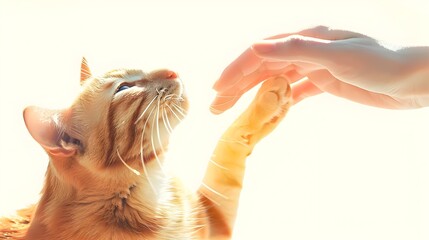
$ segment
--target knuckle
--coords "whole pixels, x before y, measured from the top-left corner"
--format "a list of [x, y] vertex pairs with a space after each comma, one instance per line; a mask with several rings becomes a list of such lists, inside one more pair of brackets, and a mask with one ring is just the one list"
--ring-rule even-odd
[[308, 35], [317, 36], [324, 35], [329, 32], [333, 29], [325, 25], [318, 25], [316, 26], [303, 31], [305, 35], [306, 34]]
[[303, 36], [295, 35], [290, 35], [292, 36], [288, 37], [284, 43], [284, 44], [288, 46], [288, 47], [295, 48], [303, 47], [305, 44], [305, 40], [301, 37]]
[[330, 28], [324, 25], [319, 25], [313, 28], [316, 32], [326, 32], [330, 30]]

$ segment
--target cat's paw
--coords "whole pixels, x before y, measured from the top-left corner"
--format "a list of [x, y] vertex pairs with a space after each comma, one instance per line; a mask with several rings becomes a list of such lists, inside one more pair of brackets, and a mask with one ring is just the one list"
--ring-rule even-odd
[[274, 77], [267, 80], [263, 83], [256, 96], [254, 101], [253, 118], [258, 121], [260, 125], [272, 124], [276, 123], [282, 118], [283, 118], [291, 104], [291, 93], [290, 86], [287, 79], [281, 76], [277, 76], [279, 77]]
[[278, 76], [266, 80], [262, 85], [253, 101], [246, 110], [235, 122], [226, 134], [234, 137], [240, 139], [239, 141], [247, 145], [252, 146], [274, 129], [285, 115], [291, 105], [291, 90], [287, 79], [282, 76]]

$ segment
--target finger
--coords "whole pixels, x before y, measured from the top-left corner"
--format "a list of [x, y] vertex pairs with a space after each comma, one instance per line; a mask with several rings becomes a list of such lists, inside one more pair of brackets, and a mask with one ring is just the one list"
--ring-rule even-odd
[[295, 83], [291, 85], [292, 93], [293, 104], [295, 104], [303, 100], [303, 99], [323, 93], [323, 91], [321, 90], [307, 78]]
[[242, 94], [237, 93], [232, 95], [228, 95], [224, 93], [218, 93], [215, 98], [212, 102], [210, 106], [210, 111], [215, 114], [220, 114], [232, 107], [241, 97]]
[[296, 34], [300, 35], [305, 36], [323, 39], [328, 40], [341, 40], [351, 38], [365, 37], [365, 38], [369, 37], [363, 34], [346, 30], [339, 29], [335, 29], [325, 26], [318, 26], [316, 27], [310, 28], [297, 32]]
[[256, 55], [269, 61], [286, 61], [290, 62], [299, 61], [312, 63], [323, 66], [326, 68], [335, 68], [338, 61], [341, 61], [341, 54], [342, 48], [338, 48], [336, 42], [330, 40], [326, 40], [315, 38], [295, 35], [287, 38], [272, 40], [267, 40], [254, 44], [252, 47]]
[[305, 76], [298, 73], [295, 69], [295, 65], [288, 65], [287, 67], [278, 69], [274, 68], [265, 67], [259, 71], [253, 73], [243, 78], [243, 84], [238, 85], [232, 88], [229, 88], [226, 92], [232, 93], [236, 92], [244, 94], [245, 93], [257, 85], [261, 82], [267, 79], [275, 76], [282, 75], [286, 78], [289, 83], [293, 83], [299, 80], [304, 78]]
[[[239, 70], [234, 71], [230, 68], [226, 69], [225, 73], [222, 78], [223, 82], [219, 82], [217, 95], [210, 108], [213, 113], [219, 114], [233, 106], [238, 101], [242, 95], [264, 80], [270, 77], [282, 74], [287, 74], [289, 71], [290, 79], [289, 77], [290, 83], [294, 82], [304, 77], [300, 75], [294, 76], [298, 73], [294, 70], [295, 66], [291, 65], [286, 62], [265, 62], [252, 71], [246, 72], [246, 75], [238, 74]], [[234, 79], [235, 76], [236, 81], [227, 81], [233, 79]]]
[[227, 87], [232, 86], [236, 84], [241, 81], [243, 77], [253, 72], [261, 66], [263, 62], [260, 58], [256, 56], [252, 50], [249, 48], [245, 51], [236, 59], [228, 66], [225, 69], [222, 73], [219, 79], [214, 83], [213, 89], [217, 91], [224, 91]]
[[320, 70], [312, 73], [308, 75], [308, 79], [318, 88], [323, 92], [327, 92], [339, 97], [345, 98], [352, 101], [366, 105], [383, 108], [392, 109], [397, 109], [404, 108], [402, 103], [396, 99], [390, 96], [382, 94], [372, 92], [359, 88], [355, 86], [338, 80], [331, 74], [326, 70]]
[[218, 92], [217, 96], [212, 103], [210, 107], [211, 113], [219, 114], [229, 109], [240, 99], [243, 94], [254, 87], [262, 81], [271, 77], [278, 75], [282, 75], [287, 78], [290, 83], [295, 82], [305, 77], [306, 76], [300, 75], [296, 70], [290, 70], [289, 72], [283, 73], [281, 68], [281, 70], [272, 70], [264, 74], [254, 73], [248, 76], [248, 81], [245, 81], [245, 83], [234, 88], [230, 88], [222, 92]]
[[225, 91], [230, 88], [234, 88], [236, 92], [239, 87], [247, 82], [253, 82], [255, 79], [264, 80], [263, 76], [264, 74], [272, 76], [277, 74], [280, 72], [286, 72], [294, 68], [289, 62], [283, 61], [270, 61], [259, 58], [261, 57], [256, 56], [252, 49], [249, 48], [243, 53], [226, 68], [223, 72], [218, 80], [214, 83], [213, 89], [219, 92]]
[[[230, 86], [233, 85], [242, 80], [242, 78], [252, 72], [261, 67], [263, 60], [255, 54], [253, 47], [247, 49], [225, 69], [220, 78], [214, 83], [213, 89], [217, 91], [221, 91]], [[266, 38], [266, 40], [271, 40], [280, 39], [288, 37], [295, 35], [301, 35], [301, 36], [317, 38], [325, 40], [336, 40], [352, 38], [363, 37], [368, 37], [362, 34], [344, 30], [333, 29], [325, 26], [316, 26], [318, 27], [309, 28], [301, 31], [289, 33], [281, 34], [273, 36]]]

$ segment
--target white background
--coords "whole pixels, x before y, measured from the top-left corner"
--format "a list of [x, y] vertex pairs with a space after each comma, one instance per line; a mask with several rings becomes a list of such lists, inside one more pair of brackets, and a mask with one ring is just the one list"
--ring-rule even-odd
[[[428, 5], [423, 0], [391, 1], [356, 1], [316, 0], [284, 1], [266, 0], [244, 1], [118, 1], [114, 3], [106, 1], [28, 1], [0, 0], [0, 214], [8, 213], [35, 201], [42, 185], [48, 158], [26, 131], [22, 117], [22, 109], [29, 104], [55, 108], [68, 106], [79, 90], [79, 70], [81, 57], [85, 54], [96, 75], [117, 67], [133, 67], [148, 70], [165, 66], [176, 70], [184, 81], [192, 103], [189, 115], [175, 133], [168, 160], [191, 187], [197, 186], [216, 141], [222, 132], [245, 107], [254, 93], [249, 93], [230, 111], [220, 116], [213, 115], [207, 110], [215, 93], [210, 88], [224, 68], [251, 43], [267, 36], [322, 24], [337, 28], [351, 29], [397, 45], [429, 45]], [[248, 162], [245, 184], [235, 231], [235, 239], [429, 239], [429, 109], [398, 111], [378, 109], [357, 104], [325, 94], [304, 101], [295, 106], [277, 130], [258, 145]]]

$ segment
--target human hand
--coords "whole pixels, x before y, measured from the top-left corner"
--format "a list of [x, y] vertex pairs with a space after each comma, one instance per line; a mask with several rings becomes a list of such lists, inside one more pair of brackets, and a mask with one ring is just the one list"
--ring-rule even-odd
[[[307, 97], [313, 96], [325, 92], [357, 102], [368, 105], [385, 108], [397, 109], [422, 107], [429, 105], [429, 67], [428, 62], [429, 52], [427, 48], [423, 48], [418, 51], [412, 48], [395, 50], [387, 48], [374, 39], [359, 33], [340, 30], [333, 30], [326, 27], [318, 27], [295, 33], [278, 35], [257, 43], [248, 49], [225, 69], [220, 78], [213, 87], [218, 93], [211, 106], [212, 113], [221, 113], [233, 106], [240, 97], [246, 92], [265, 79], [277, 75], [284, 75], [291, 81], [293, 98], [296, 103]], [[415, 66], [427, 64], [424, 70]]]

